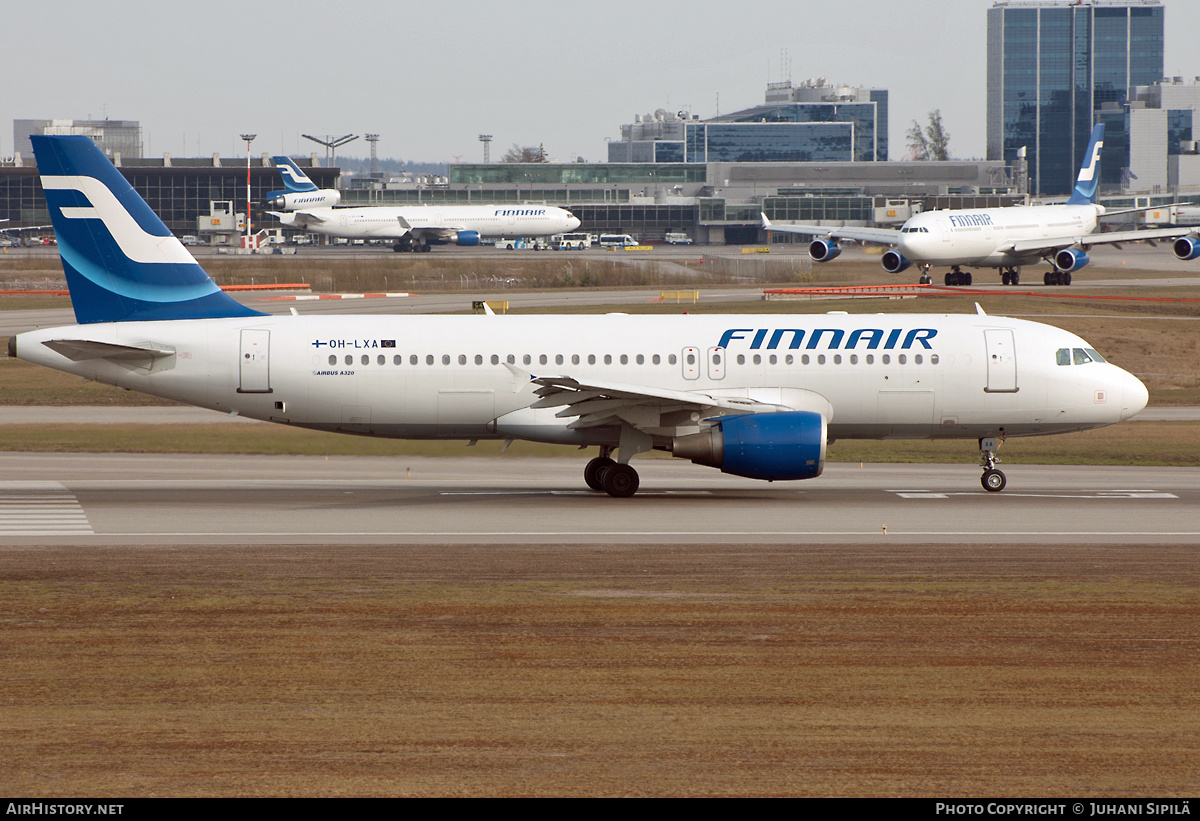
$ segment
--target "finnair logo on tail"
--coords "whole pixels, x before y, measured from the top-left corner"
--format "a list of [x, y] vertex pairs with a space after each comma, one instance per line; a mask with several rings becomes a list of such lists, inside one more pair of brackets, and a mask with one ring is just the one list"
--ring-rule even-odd
[[317, 186], [287, 157], [275, 157], [277, 168], [289, 188], [300, 191], [315, 190]]
[[1078, 177], [1078, 182], [1091, 182], [1095, 177], [1101, 151], [1103, 145], [1103, 141], [1096, 141], [1093, 146], [1092, 154], [1087, 165], [1081, 168]]
[[69, 206], [58, 209], [65, 220], [79, 220], [98, 219], [102, 221], [124, 255], [130, 260], [140, 263], [196, 263], [187, 250], [173, 235], [157, 236], [147, 233], [120, 203], [112, 192], [97, 178], [82, 176], [42, 176], [42, 185], [45, 190], [73, 190], [81, 192], [92, 204], [88, 206]]

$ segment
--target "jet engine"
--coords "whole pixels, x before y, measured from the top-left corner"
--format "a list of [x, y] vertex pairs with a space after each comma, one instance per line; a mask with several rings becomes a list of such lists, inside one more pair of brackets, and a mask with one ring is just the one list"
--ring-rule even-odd
[[821, 474], [824, 463], [827, 435], [826, 419], [823, 415], [809, 411], [786, 411], [735, 416], [718, 420], [707, 431], [673, 438], [672, 453], [677, 457], [690, 459], [693, 463], [716, 467], [729, 474], [764, 480], [795, 480], [813, 478]]
[[459, 231], [451, 236], [451, 242], [455, 243], [461, 246], [478, 246], [480, 243], [480, 235], [478, 231], [470, 230], [465, 231]]
[[910, 267], [912, 263], [905, 257], [897, 251], [893, 250], [889, 250], [882, 255], [881, 264], [883, 268], [887, 273], [894, 274], [900, 273]]
[[809, 252], [813, 261], [820, 262], [824, 262], [832, 260], [839, 256], [842, 250], [840, 246], [832, 240], [819, 239], [813, 241], [809, 247]]
[[293, 192], [277, 191], [269, 193], [266, 200], [268, 207], [282, 211], [292, 211], [302, 209], [332, 207], [340, 204], [340, 192], [332, 189], [321, 189], [321, 190], [302, 192]]
[[1059, 272], [1068, 273], [1080, 270], [1087, 265], [1090, 261], [1086, 253], [1073, 249], [1065, 249], [1055, 254], [1053, 261], [1056, 268]]
[[1173, 251], [1176, 257], [1181, 260], [1190, 260], [1200, 257], [1200, 241], [1191, 237], [1184, 237], [1176, 240], [1173, 244]]

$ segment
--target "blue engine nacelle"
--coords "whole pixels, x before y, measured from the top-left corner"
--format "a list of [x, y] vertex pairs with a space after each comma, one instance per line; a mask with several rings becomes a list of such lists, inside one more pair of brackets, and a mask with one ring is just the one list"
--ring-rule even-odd
[[1200, 257], [1200, 242], [1193, 238], [1189, 237], [1184, 237], [1176, 240], [1173, 244], [1173, 251], [1176, 257], [1181, 260], [1190, 260]]
[[1090, 261], [1086, 253], [1073, 249], [1067, 249], [1057, 252], [1053, 259], [1054, 265], [1059, 272], [1067, 273], [1077, 271], [1086, 266]]
[[881, 264], [884, 270], [890, 274], [896, 274], [905, 270], [910, 267], [912, 263], [905, 257], [896, 250], [889, 250], [882, 255]]
[[718, 420], [708, 431], [674, 438], [672, 445], [673, 455], [696, 463], [719, 468], [725, 473], [763, 480], [796, 480], [814, 478], [822, 473], [825, 457], [827, 433], [825, 417], [809, 410], [742, 415]]
[[478, 246], [480, 243], [480, 235], [478, 231], [469, 230], [471, 231], [458, 231], [451, 240], [461, 246]]
[[831, 240], [818, 239], [813, 241], [810, 245], [809, 250], [810, 255], [813, 261], [820, 262], [830, 261], [840, 255], [842, 249], [837, 243]]

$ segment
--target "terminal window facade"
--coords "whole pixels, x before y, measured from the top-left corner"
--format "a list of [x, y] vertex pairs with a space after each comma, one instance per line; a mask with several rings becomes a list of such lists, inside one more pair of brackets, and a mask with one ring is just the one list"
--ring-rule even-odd
[[691, 163], [732, 162], [841, 162], [854, 160], [854, 126], [850, 123], [831, 122], [827, 123], [710, 123], [688, 124], [686, 131], [686, 159]]

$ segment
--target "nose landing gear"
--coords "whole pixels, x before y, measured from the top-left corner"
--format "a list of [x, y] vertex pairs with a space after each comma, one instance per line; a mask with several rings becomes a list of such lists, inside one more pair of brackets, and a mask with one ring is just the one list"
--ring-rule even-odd
[[994, 466], [1001, 461], [995, 453], [1003, 441], [1003, 434], [1000, 438], [992, 437], [979, 439], [979, 447], [981, 454], [981, 466], [984, 470], [981, 479], [982, 488], [990, 492], [1000, 492], [1006, 485], [1006, 478], [1003, 472]]

